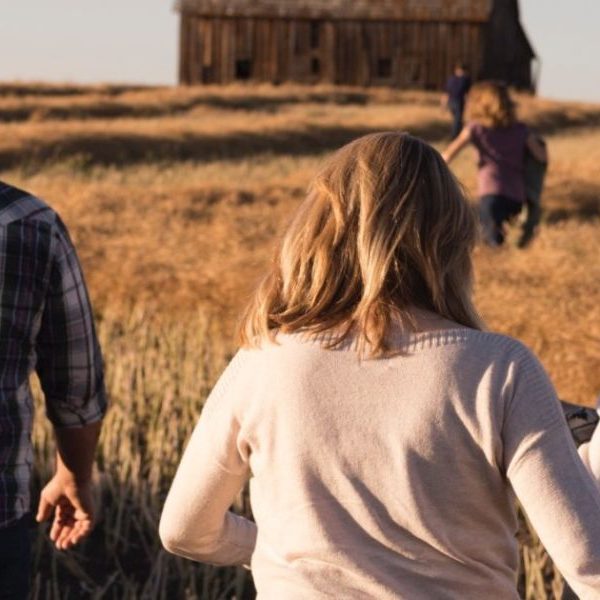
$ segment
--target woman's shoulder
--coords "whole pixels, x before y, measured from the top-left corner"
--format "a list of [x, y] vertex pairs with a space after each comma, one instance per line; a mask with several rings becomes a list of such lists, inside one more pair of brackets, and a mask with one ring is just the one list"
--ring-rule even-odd
[[[506, 364], [517, 363], [527, 365], [538, 362], [533, 352], [522, 342], [517, 339], [505, 334], [474, 329], [457, 324], [453, 327], [407, 333], [392, 332], [392, 356], [397, 349], [401, 354], [406, 352], [410, 354], [425, 351], [443, 355], [439, 359], [448, 360], [454, 364], [455, 360], [482, 363], [496, 362]], [[233, 362], [243, 365], [242, 369], [254, 377], [264, 364], [270, 370], [285, 363], [286, 371], [313, 365], [324, 359], [323, 353], [328, 355], [332, 352], [356, 354], [359, 350], [357, 338], [351, 336], [341, 344], [331, 348], [335, 340], [332, 334], [309, 335], [305, 333], [279, 334], [271, 341], [265, 341], [255, 348], [240, 349]]]
[[440, 332], [436, 336], [439, 345], [456, 347], [462, 359], [466, 358], [470, 361], [489, 363], [491, 362], [508, 364], [513, 363], [529, 364], [538, 361], [534, 354], [522, 341], [505, 334], [466, 328]]
[[[411, 332], [393, 330], [393, 340], [402, 341], [413, 346], [430, 346], [456, 344], [478, 347], [485, 346], [493, 350], [521, 353], [528, 353], [532, 352], [521, 341], [508, 335], [491, 331], [475, 329], [455, 323], [449, 322], [444, 327], [434, 328], [424, 328]], [[304, 332], [297, 333], [278, 333], [273, 340], [265, 340], [255, 347], [240, 349], [235, 359], [245, 362], [249, 362], [271, 358], [275, 355], [310, 353], [316, 349], [321, 350], [331, 349], [334, 344], [338, 350], [354, 350], [357, 345], [357, 338], [351, 335], [339, 345], [335, 343], [336, 337], [334, 332], [328, 332], [317, 334], [311, 334]]]
[[469, 329], [470, 334], [469, 339], [473, 346], [485, 346], [492, 350], [496, 350], [500, 352], [511, 354], [532, 354], [531, 350], [520, 340], [509, 335], [497, 332], [485, 330], [486, 331]]
[[243, 347], [238, 350], [234, 360], [243, 364], [244, 369], [251, 372], [263, 365], [270, 367], [276, 364], [289, 362], [299, 364], [306, 360], [310, 360], [317, 350], [321, 350], [329, 344], [333, 339], [332, 335], [321, 334], [313, 336], [303, 332], [291, 333], [285, 333], [277, 332], [272, 339], [263, 339], [251, 347]]

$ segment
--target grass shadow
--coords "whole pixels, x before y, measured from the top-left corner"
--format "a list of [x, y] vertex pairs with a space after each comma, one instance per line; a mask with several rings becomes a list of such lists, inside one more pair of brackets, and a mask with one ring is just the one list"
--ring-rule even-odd
[[114, 101], [116, 93], [103, 98], [90, 100], [87, 104], [74, 104], [52, 105], [35, 103], [21, 106], [0, 107], [0, 122], [23, 122], [31, 120], [38, 122], [57, 120], [113, 119], [120, 118], [158, 118], [185, 114], [195, 109], [203, 107], [237, 111], [249, 111], [270, 114], [276, 113], [281, 107], [310, 103], [335, 106], [350, 105], [364, 106], [371, 100], [367, 92], [353, 91], [333, 92], [313, 92], [298, 94], [293, 93], [275, 96], [267, 96], [256, 93], [226, 96], [211, 93], [186, 99], [174, 98], [165, 102], [152, 103]]
[[71, 84], [27, 83], [20, 83], [0, 83], [0, 97], [9, 97], [13, 96], [20, 97], [28, 96], [41, 97], [74, 97], [87, 95], [91, 93], [96, 93], [108, 96], [118, 96], [130, 92], [157, 89], [156, 86], [124, 84], [88, 85], [83, 85], [79, 86]]
[[586, 222], [600, 218], [600, 185], [585, 183], [574, 183], [551, 187], [545, 194], [546, 198], [550, 196], [551, 200], [543, 204], [544, 215], [543, 219], [546, 224], [554, 224], [566, 221], [573, 220]]
[[[377, 127], [311, 127], [301, 130], [283, 130], [265, 133], [259, 132], [241, 132], [223, 136], [190, 134], [180, 137], [156, 135], [152, 136], [138, 134], [92, 135], [76, 134], [57, 141], [39, 141], [21, 148], [8, 148], [0, 151], [0, 169], [23, 168], [31, 170], [40, 169], [52, 163], [71, 160], [76, 157], [81, 168], [114, 165], [125, 166], [142, 163], [156, 163], [190, 161], [202, 163], [218, 160], [239, 160], [265, 154], [292, 156], [311, 156], [334, 150], [358, 137], [379, 131]], [[443, 137], [447, 131], [447, 124], [440, 120], [409, 127], [410, 133], [428, 140], [434, 140]]]
[[550, 110], [541, 110], [531, 117], [527, 119], [527, 123], [544, 135], [553, 135], [559, 133], [563, 133], [572, 130], [600, 127], [600, 109], [594, 110], [576, 110], [570, 111], [562, 109], [554, 109]]

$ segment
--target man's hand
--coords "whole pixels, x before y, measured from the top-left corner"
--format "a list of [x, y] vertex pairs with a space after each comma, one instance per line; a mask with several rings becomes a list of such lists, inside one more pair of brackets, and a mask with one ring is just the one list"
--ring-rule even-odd
[[38, 522], [48, 520], [54, 513], [54, 517], [50, 532], [50, 539], [54, 542], [57, 549], [66, 550], [74, 546], [90, 533], [94, 525], [95, 515], [91, 482], [77, 483], [74, 478], [65, 473], [58, 472], [42, 490], [36, 518]]
[[56, 467], [55, 475], [42, 490], [36, 520], [40, 522], [49, 519], [54, 514], [53, 522], [50, 532], [50, 537], [60, 551], [72, 547], [91, 532], [94, 524], [95, 516], [92, 490], [92, 470], [95, 450], [101, 426], [100, 421], [77, 428], [55, 428], [57, 446]]

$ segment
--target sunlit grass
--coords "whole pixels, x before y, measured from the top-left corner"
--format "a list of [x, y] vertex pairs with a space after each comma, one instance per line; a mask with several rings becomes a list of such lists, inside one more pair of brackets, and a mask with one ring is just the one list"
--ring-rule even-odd
[[[19, 88], [20, 97], [0, 86], [0, 120], [13, 119], [0, 125], [0, 177], [46, 198], [63, 216], [77, 245], [98, 315], [112, 405], [102, 436], [98, 457], [102, 520], [93, 536], [80, 551], [61, 555], [53, 552], [43, 536], [37, 537], [35, 598], [223, 598], [240, 597], [245, 573], [211, 569], [167, 556], [157, 543], [156, 524], [168, 483], [209, 390], [234, 348], [232, 340], [235, 318], [269, 259], [278, 233], [302, 198], [310, 180], [333, 149], [359, 134], [386, 128], [416, 131], [442, 150], [449, 117], [440, 111], [438, 96], [430, 93], [278, 86], [175, 89], [80, 88], [68, 96], [69, 88]], [[490, 328], [523, 339], [541, 358], [563, 398], [589, 405], [600, 390], [600, 209], [600, 128], [598, 107], [520, 98], [520, 111], [547, 135], [552, 160], [544, 202], [544, 224], [530, 248], [520, 251], [510, 245], [498, 253], [479, 247], [475, 254], [477, 303]], [[525, 535], [523, 590], [529, 600], [550, 597], [562, 584], [534, 535]], [[52, 443], [40, 410], [34, 434], [42, 476], [51, 469]], [[473, 196], [475, 192], [475, 154], [469, 149], [452, 167]]]

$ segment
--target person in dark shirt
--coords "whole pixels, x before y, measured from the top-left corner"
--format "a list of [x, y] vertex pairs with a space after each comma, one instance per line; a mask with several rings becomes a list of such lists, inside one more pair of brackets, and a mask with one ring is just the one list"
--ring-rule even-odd
[[54, 475], [41, 491], [36, 517], [37, 522], [53, 518], [49, 537], [60, 551], [70, 548], [91, 532], [95, 519], [91, 474], [100, 427], [107, 407], [102, 358], [94, 326], [93, 315], [79, 262], [67, 230], [57, 214], [41, 200], [24, 191], [0, 182], [0, 600], [23, 600], [28, 597], [31, 511], [30, 485], [34, 456], [31, 438], [34, 406], [29, 380], [33, 371], [37, 372], [45, 398], [47, 416], [53, 425], [57, 451]]
[[445, 92], [442, 98], [442, 104], [451, 112], [453, 120], [451, 135], [452, 140], [458, 136], [463, 127], [463, 114], [467, 95], [471, 86], [471, 80], [466, 65], [460, 63], [455, 66], [453, 74], [449, 78], [446, 85]]

